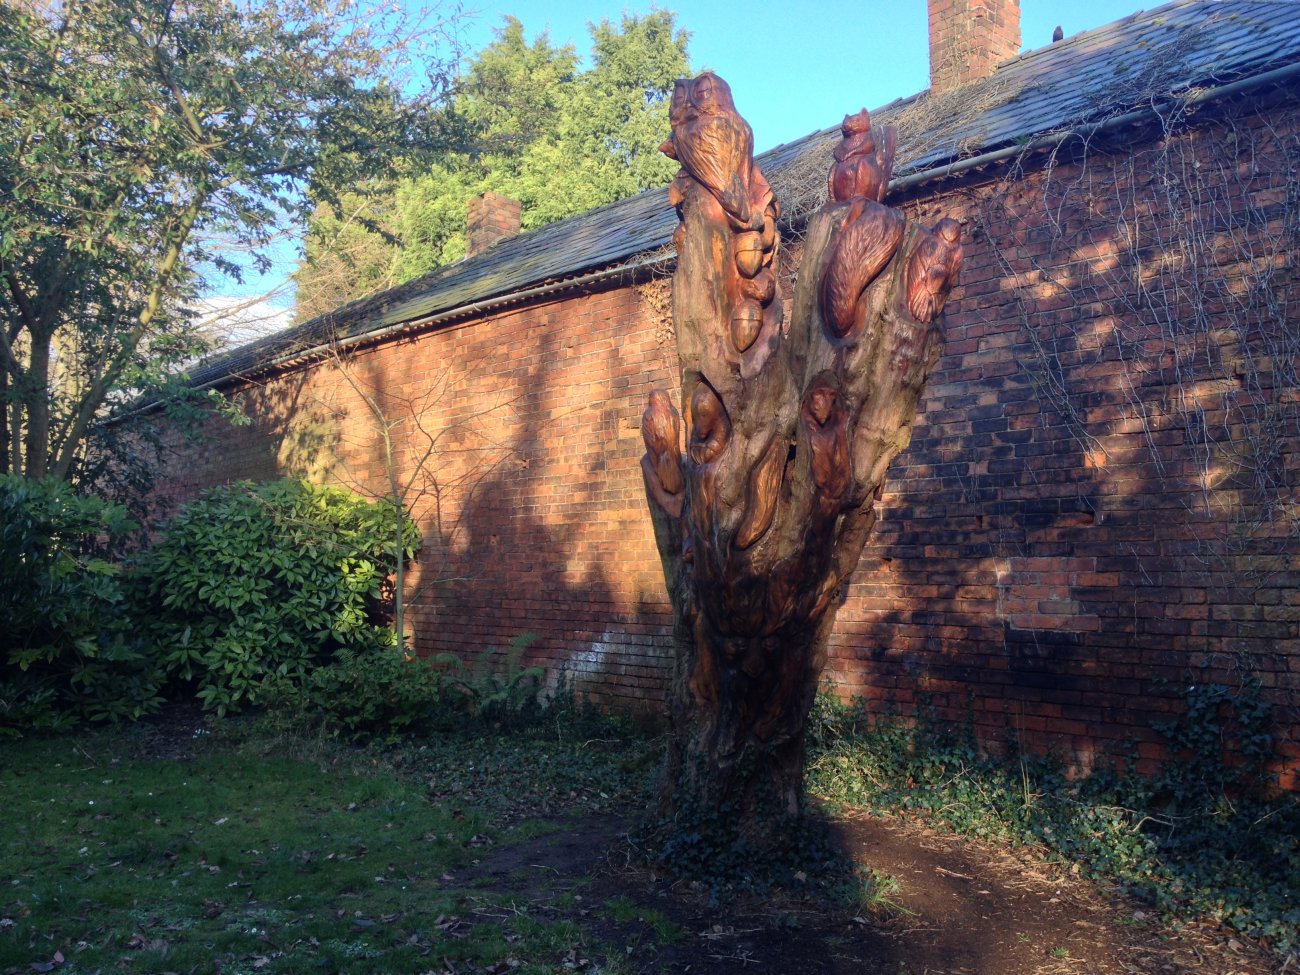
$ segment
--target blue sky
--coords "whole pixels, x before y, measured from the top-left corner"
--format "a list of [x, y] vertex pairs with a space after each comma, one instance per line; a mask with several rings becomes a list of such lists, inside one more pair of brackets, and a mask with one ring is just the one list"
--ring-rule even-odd
[[[712, 69], [730, 82], [738, 109], [753, 127], [757, 152], [838, 123], [844, 115], [864, 107], [875, 108], [928, 88], [927, 6], [924, 0], [841, 0], [766, 2], [751, 5], [713, 0], [677, 0], [656, 5], [676, 12], [678, 26], [690, 32], [689, 51], [695, 70]], [[530, 40], [546, 29], [553, 44], [573, 43], [583, 55], [590, 45], [587, 23], [652, 10], [651, 2], [616, 6], [601, 0], [466, 0], [466, 21], [462, 36], [468, 53], [486, 47], [507, 14], [519, 17]], [[1027, 50], [1049, 45], [1054, 27], [1061, 25], [1066, 37], [1120, 19], [1141, 9], [1140, 0], [1021, 0], [1022, 47]], [[288, 244], [274, 248], [275, 268], [266, 276], [249, 275], [243, 286], [217, 280], [213, 292], [224, 295], [255, 296], [272, 290], [293, 270], [297, 256]], [[281, 305], [292, 304], [292, 292], [282, 289], [273, 301]]]

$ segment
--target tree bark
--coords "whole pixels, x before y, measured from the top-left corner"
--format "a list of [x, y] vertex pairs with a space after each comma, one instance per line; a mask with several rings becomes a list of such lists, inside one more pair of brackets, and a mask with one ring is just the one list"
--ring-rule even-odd
[[23, 475], [34, 480], [44, 477], [48, 472], [50, 425], [50, 400], [49, 395], [52, 335], [31, 331], [28, 362], [19, 401], [25, 407], [26, 421]]
[[752, 157], [752, 136], [722, 79], [706, 74], [677, 84], [672, 104], [673, 135], [661, 149], [684, 165], [669, 191], [680, 217], [673, 298], [682, 398], [676, 409], [663, 391], [653, 392], [643, 420], [645, 485], [675, 619], [675, 669], [669, 707], [673, 727], [661, 792], [661, 813], [689, 830], [718, 829], [749, 847], [781, 847], [802, 815], [806, 719], [817, 690], [837, 607], [869, 534], [889, 463], [907, 445], [924, 383], [939, 354], [942, 338], [936, 320], [960, 265], [959, 226], [945, 219], [930, 230], [908, 226], [904, 214], [884, 205], [896, 140], [893, 129], [873, 129], [866, 111], [846, 118], [828, 182], [829, 200], [808, 225], [788, 328], [775, 285], [779, 206]]

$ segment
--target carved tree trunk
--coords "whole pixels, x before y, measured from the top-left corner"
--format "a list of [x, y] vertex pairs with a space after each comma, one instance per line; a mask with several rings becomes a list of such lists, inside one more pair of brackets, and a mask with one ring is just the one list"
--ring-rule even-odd
[[908, 227], [903, 213], [883, 205], [897, 139], [892, 128], [872, 129], [866, 110], [845, 120], [829, 179], [830, 199], [809, 224], [788, 328], [775, 284], [778, 204], [753, 159], [751, 129], [735, 111], [728, 85], [713, 74], [677, 83], [671, 105], [672, 137], [660, 148], [683, 165], [669, 192], [679, 214], [673, 308], [681, 372], [680, 413], [663, 391], [653, 392], [643, 420], [645, 483], [676, 622], [676, 665], [670, 703], [673, 731], [663, 784], [662, 813], [699, 822], [725, 821], [745, 843], [778, 847], [801, 812], [806, 717], [815, 696], [838, 603], [869, 534], [888, 465], [909, 441], [921, 390], [941, 348], [937, 318], [960, 265], [959, 225], [945, 218], [931, 230]]

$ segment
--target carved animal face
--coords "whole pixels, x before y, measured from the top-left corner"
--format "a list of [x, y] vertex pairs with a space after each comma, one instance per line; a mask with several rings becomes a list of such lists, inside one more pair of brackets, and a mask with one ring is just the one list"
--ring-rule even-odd
[[808, 409], [810, 414], [820, 426], [824, 426], [831, 416], [837, 397], [835, 391], [825, 386], [818, 386], [808, 394]]
[[704, 73], [692, 81], [691, 103], [700, 115], [714, 116], [736, 112], [729, 85], [722, 79], [713, 73]]
[[842, 136], [848, 136], [868, 132], [871, 127], [870, 117], [867, 109], [863, 108], [858, 113], [845, 116], [841, 128]]

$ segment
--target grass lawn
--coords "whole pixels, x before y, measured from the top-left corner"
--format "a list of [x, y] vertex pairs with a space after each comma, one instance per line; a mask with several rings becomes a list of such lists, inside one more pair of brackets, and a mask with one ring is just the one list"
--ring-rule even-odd
[[[1238, 829], [1224, 816], [1206, 818], [1191, 869], [1181, 847], [1155, 845], [1117, 806], [1087, 805], [1066, 784], [1042, 779], [1029, 792], [935, 746], [914, 755], [886, 734], [820, 746], [811, 763], [812, 792], [844, 804], [830, 825], [845, 858], [872, 869], [880, 902], [831, 905], [799, 886], [719, 904], [707, 885], [685, 883], [646, 861], [621, 836], [645, 807], [646, 783], [658, 764], [659, 745], [616, 725], [545, 720], [524, 732], [484, 729], [373, 749], [278, 733], [254, 722], [227, 720], [196, 736], [201, 717], [180, 711], [167, 720], [0, 744], [0, 973], [298, 973], [674, 975], [679, 972], [889, 975], [965, 970], [1031, 975], [1177, 970], [1185, 975], [1261, 975], [1295, 963], [1296, 802], [1283, 801]], [[1119, 866], [1101, 874], [1103, 852]]]
[[[0, 853], [0, 972], [221, 972], [232, 973], [487, 971], [549, 972], [587, 952], [586, 934], [569, 919], [549, 921], [512, 908], [510, 895], [486, 889], [466, 867], [486, 850], [542, 828], [523, 817], [577, 802], [592, 806], [614, 801], [608, 790], [632, 781], [616, 764], [637, 764], [616, 748], [595, 751], [558, 746], [548, 761], [546, 743], [483, 739], [408, 752], [413, 769], [398, 770], [367, 753], [329, 746], [287, 746], [283, 739], [200, 742], [182, 759], [141, 757], [140, 736], [128, 730], [6, 743], [0, 798], [8, 822]], [[495, 769], [490, 783], [475, 774], [476, 749]]]

